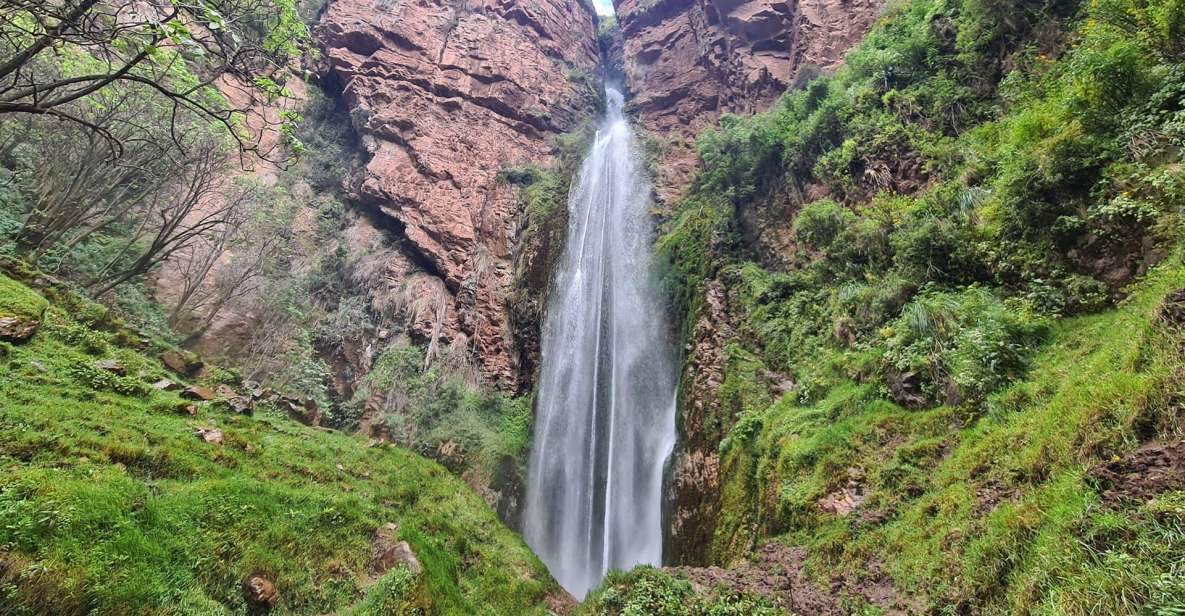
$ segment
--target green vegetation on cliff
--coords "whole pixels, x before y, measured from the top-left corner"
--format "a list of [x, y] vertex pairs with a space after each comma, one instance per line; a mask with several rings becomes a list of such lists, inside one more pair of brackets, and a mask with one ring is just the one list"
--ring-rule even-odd
[[[37, 333], [25, 343], [0, 342], [0, 614], [242, 614], [249, 608], [239, 583], [255, 574], [273, 582], [279, 596], [273, 614], [544, 614], [543, 598], [559, 589], [519, 538], [503, 527], [481, 499], [439, 465], [392, 446], [369, 446], [365, 439], [297, 424], [264, 402], [252, 416], [233, 413], [225, 401], [195, 402], [192, 416], [177, 393], [158, 390], [148, 384], [175, 376], [128, 344], [142, 344], [100, 306], [59, 293], [52, 304], [25, 285], [0, 274], [0, 316], [41, 320]], [[380, 576], [372, 566], [381, 546], [401, 540], [409, 543], [423, 569], [419, 574], [400, 564]]]
[[[774, 109], [749, 120], [727, 117], [698, 143], [705, 167], [658, 244], [669, 265], [666, 277], [691, 338], [698, 319], [724, 319], [732, 333], [721, 352], [722, 386], [710, 390], [686, 374], [682, 405], [706, 404], [726, 435], [717, 451], [722, 486], [708, 544], [692, 547], [703, 560], [728, 564], [771, 536], [809, 549], [808, 569], [820, 580], [843, 579], [853, 588], [879, 570], [938, 613], [1175, 613], [1184, 602], [1185, 492], [1180, 470], [1182, 343], [1178, 289], [1185, 286], [1179, 246], [1185, 190], [1185, 5], [1178, 0], [1013, 1], [915, 0], [893, 5], [839, 72], [786, 95]], [[1151, 455], [1173, 480], [1131, 486], [1126, 471]]]

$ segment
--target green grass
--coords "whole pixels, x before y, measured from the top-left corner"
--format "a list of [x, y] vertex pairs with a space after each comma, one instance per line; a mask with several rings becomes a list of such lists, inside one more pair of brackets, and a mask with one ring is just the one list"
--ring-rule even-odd
[[[242, 614], [247, 609], [238, 584], [248, 574], [260, 572], [279, 588], [278, 614], [403, 613], [390, 607], [428, 604], [431, 614], [544, 614], [543, 597], [559, 589], [520, 538], [503, 527], [481, 499], [442, 467], [399, 448], [369, 447], [364, 439], [302, 426], [266, 408], [249, 418], [224, 412], [218, 403], [202, 404], [196, 418], [174, 412], [179, 398], [144, 385], [166, 374], [156, 362], [114, 343], [116, 335], [80, 325], [56, 307], [49, 307], [42, 330], [26, 345], [6, 345], [0, 357], [0, 614]], [[398, 537], [409, 542], [425, 568], [420, 580], [407, 580], [407, 573], [392, 573], [372, 587], [367, 580], [375, 530], [385, 523], [398, 524]], [[0, 306], [36, 307], [35, 296], [22, 285], [0, 275]], [[225, 434], [222, 446], [207, 444], [193, 433], [197, 427], [217, 427]], [[102, 358], [120, 359], [128, 376], [116, 376], [93, 367]]]
[[[1036, 352], [1029, 375], [978, 405], [910, 411], [884, 400], [875, 386], [848, 381], [835, 386], [821, 402], [801, 407], [788, 395], [761, 410], [750, 410], [734, 428], [721, 452], [725, 513], [713, 545], [715, 560], [729, 560], [762, 535], [784, 534], [789, 541], [810, 547], [810, 568], [825, 579], [830, 574], [860, 576], [870, 563], [880, 563], [902, 589], [925, 596], [938, 613], [1015, 614], [1179, 614], [1185, 598], [1185, 492], [1167, 492], [1146, 503], [1103, 504], [1086, 473], [1089, 468], [1124, 454], [1150, 438], [1170, 438], [1182, 434], [1180, 396], [1185, 365], [1180, 332], [1167, 329], [1156, 317], [1164, 295], [1185, 286], [1185, 267], [1176, 256], [1133, 289], [1133, 294], [1115, 310], [1056, 322], [1047, 344]], [[868, 498], [857, 513], [840, 518], [818, 508], [819, 499], [845, 486], [854, 468]]]
[[7, 316], [14, 316], [38, 318], [49, 304], [46, 300], [34, 291], [16, 281], [6, 277], [0, 276], [0, 317]]

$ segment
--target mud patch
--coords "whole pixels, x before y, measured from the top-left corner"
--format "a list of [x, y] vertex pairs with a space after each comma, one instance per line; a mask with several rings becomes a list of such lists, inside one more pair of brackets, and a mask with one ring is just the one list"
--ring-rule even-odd
[[668, 569], [671, 573], [685, 577], [693, 583], [699, 593], [713, 593], [721, 586], [733, 592], [763, 597], [792, 613], [825, 616], [846, 615], [849, 611], [842, 600], [843, 595], [860, 597], [881, 608], [884, 615], [898, 616], [922, 613], [922, 603], [904, 596], [897, 591], [887, 576], [875, 565], [869, 567], [868, 574], [863, 580], [835, 580], [827, 587], [820, 587], [807, 578], [804, 569], [807, 554], [804, 549], [776, 542], [772, 542], [760, 548], [751, 560], [733, 568], [707, 567], [680, 567]]
[[1089, 474], [1096, 482], [1104, 501], [1112, 502], [1124, 500], [1145, 501], [1167, 491], [1185, 490], [1185, 438], [1172, 441], [1151, 442], [1120, 458], [1092, 469]]

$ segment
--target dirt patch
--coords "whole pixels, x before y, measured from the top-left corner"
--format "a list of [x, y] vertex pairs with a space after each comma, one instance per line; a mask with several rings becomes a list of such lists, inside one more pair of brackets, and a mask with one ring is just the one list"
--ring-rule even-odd
[[1185, 438], [1172, 441], [1162, 441], [1147, 443], [1131, 453], [1090, 470], [1090, 475], [1097, 483], [1104, 500], [1111, 502], [1122, 500], [1145, 501], [1167, 491], [1185, 489]]
[[990, 480], [976, 488], [977, 502], [975, 509], [975, 517], [983, 517], [991, 513], [1002, 502], [1014, 500], [1019, 494], [1016, 488], [1007, 486], [995, 480]]
[[764, 597], [780, 607], [797, 614], [827, 616], [847, 614], [841, 596], [858, 596], [880, 607], [885, 615], [896, 616], [922, 613], [922, 603], [904, 596], [896, 590], [891, 581], [875, 564], [869, 567], [867, 576], [860, 580], [834, 579], [828, 587], [820, 587], [807, 578], [804, 569], [806, 554], [805, 549], [772, 542], [759, 549], [752, 560], [731, 568], [709, 567], [685, 567], [669, 568], [670, 572], [684, 576], [694, 584], [698, 592], [711, 593], [722, 587], [734, 592]]

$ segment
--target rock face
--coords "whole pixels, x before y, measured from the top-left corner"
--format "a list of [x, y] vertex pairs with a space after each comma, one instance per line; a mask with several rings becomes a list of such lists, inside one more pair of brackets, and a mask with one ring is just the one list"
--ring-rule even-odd
[[669, 202], [690, 182], [697, 165], [691, 144], [702, 129], [713, 124], [723, 113], [751, 114], [765, 108], [797, 81], [808, 80], [820, 71], [837, 68], [850, 48], [863, 38], [885, 2], [881, 0], [614, 0], [624, 42], [623, 59], [626, 85], [633, 95], [632, 110], [663, 148], [657, 187], [660, 197]]
[[730, 316], [726, 287], [715, 279], [706, 285], [703, 306], [691, 332], [692, 345], [684, 368], [680, 394], [679, 422], [682, 436], [674, 457], [670, 488], [672, 492], [669, 534], [669, 554], [675, 564], [692, 564], [702, 562], [711, 545], [720, 508], [719, 444], [730, 426], [713, 419], [721, 414], [717, 394], [724, 382], [728, 359], [725, 347], [735, 334], [735, 327]]
[[404, 237], [399, 272], [414, 280], [430, 307], [412, 328], [413, 339], [432, 345], [467, 340], [476, 352], [487, 380], [511, 388], [518, 382], [519, 360], [511, 336], [505, 298], [513, 277], [511, 265], [517, 188], [497, 179], [501, 170], [528, 164], [550, 164], [553, 154], [552, 137], [570, 130], [594, 112], [598, 95], [594, 77], [597, 67], [596, 20], [592, 9], [579, 0], [332, 0], [316, 32], [326, 55], [328, 82], [337, 82], [369, 159], [360, 178], [349, 188], [355, 201], [382, 213]]

